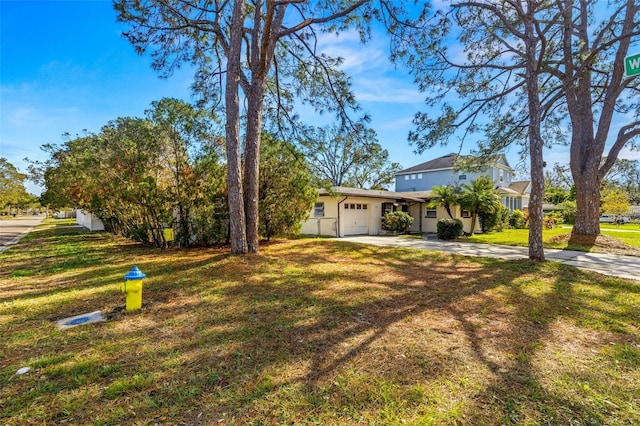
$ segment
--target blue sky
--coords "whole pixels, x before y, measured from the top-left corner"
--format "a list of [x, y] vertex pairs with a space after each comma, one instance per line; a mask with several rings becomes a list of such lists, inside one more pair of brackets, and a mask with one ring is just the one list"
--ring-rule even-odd
[[[46, 157], [39, 147], [46, 143], [61, 143], [63, 133], [80, 134], [85, 130], [96, 132], [111, 119], [127, 116], [142, 116], [152, 101], [165, 97], [174, 97], [190, 101], [191, 72], [186, 68], [168, 79], [161, 79], [150, 67], [151, 59], [147, 56], [138, 56], [132, 47], [121, 35], [125, 25], [116, 23], [111, 1], [103, 0], [48, 1], [24, 0], [0, 0], [0, 155], [20, 169], [26, 171], [25, 157], [40, 161]], [[322, 36], [320, 46], [329, 53], [345, 58], [343, 67], [353, 78], [356, 97], [372, 118], [371, 126], [378, 134], [380, 143], [390, 152], [392, 161], [400, 163], [405, 168], [460, 149], [455, 141], [446, 147], [437, 147], [417, 156], [407, 141], [407, 134], [412, 128], [411, 121], [415, 113], [423, 108], [423, 99], [407, 72], [396, 68], [388, 62], [389, 43], [380, 35], [364, 46], [358, 44], [355, 34], [346, 33], [339, 40], [333, 35]], [[567, 162], [567, 149], [557, 148], [546, 154], [546, 163]], [[306, 122], [318, 122], [314, 112], [304, 108], [299, 113]], [[516, 166], [518, 148], [514, 147], [507, 155], [512, 166]], [[468, 140], [461, 153], [467, 153], [473, 148]], [[30, 192], [39, 193], [39, 189], [29, 184]]]

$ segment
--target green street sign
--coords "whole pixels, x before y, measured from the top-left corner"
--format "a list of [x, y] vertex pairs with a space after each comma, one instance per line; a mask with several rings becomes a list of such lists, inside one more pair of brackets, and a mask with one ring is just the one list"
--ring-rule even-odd
[[633, 55], [625, 57], [625, 74], [628, 78], [636, 75], [640, 75], [640, 53]]

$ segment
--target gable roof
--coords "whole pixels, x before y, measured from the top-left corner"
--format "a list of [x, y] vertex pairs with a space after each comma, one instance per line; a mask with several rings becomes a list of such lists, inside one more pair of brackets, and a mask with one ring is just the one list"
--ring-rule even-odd
[[[468, 160], [473, 166], [476, 157], [469, 155], [462, 155], [451, 153], [400, 171], [395, 174], [395, 176], [403, 175], [411, 173], [427, 172], [431, 171], [453, 169], [457, 162], [461, 160]], [[503, 154], [496, 154], [491, 162], [492, 167], [505, 168], [511, 170], [511, 166], [509, 164], [505, 155]], [[487, 167], [490, 165], [482, 166], [483, 167]]]
[[515, 181], [510, 184], [509, 188], [519, 193], [520, 194], [524, 194], [529, 188], [531, 181]]
[[444, 156], [425, 162], [401, 171], [397, 172], [396, 175], [401, 175], [411, 173], [429, 171], [444, 169], [451, 169], [454, 165], [458, 158], [462, 156], [454, 153], [451, 153]]

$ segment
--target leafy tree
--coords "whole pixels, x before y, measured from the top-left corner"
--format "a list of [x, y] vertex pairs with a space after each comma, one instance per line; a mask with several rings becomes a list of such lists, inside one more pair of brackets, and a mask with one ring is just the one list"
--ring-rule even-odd
[[445, 186], [435, 186], [432, 188], [433, 196], [428, 203], [428, 207], [432, 208], [440, 206], [445, 208], [446, 211], [450, 218], [453, 218], [451, 207], [459, 204], [460, 193], [459, 188], [449, 185]]
[[317, 186], [346, 186], [367, 189], [384, 189], [393, 182], [396, 172], [401, 169], [400, 164], [388, 162], [389, 153], [377, 141], [375, 132], [361, 124], [353, 126], [315, 128], [309, 129], [300, 143], [309, 164]]
[[[572, 233], [575, 237], [599, 234], [598, 212], [600, 196], [600, 182], [625, 144], [636, 142], [640, 133], [640, 110], [637, 99], [638, 79], [624, 77], [623, 63], [631, 45], [640, 39], [640, 6], [633, 0], [611, 1], [606, 11], [601, 3], [588, 0], [564, 0], [553, 2], [528, 0], [520, 2], [468, 1], [453, 2], [450, 8], [438, 11], [433, 25], [417, 45], [417, 54], [407, 56], [424, 90], [435, 90], [427, 103], [433, 105], [455, 90], [462, 103], [455, 107], [445, 104], [443, 116], [436, 118], [422, 114], [416, 116], [417, 130], [411, 138], [420, 150], [446, 139], [458, 128], [463, 135], [482, 130], [488, 138], [479, 145], [479, 152], [494, 152], [515, 141], [522, 143], [531, 161], [532, 190], [530, 204], [530, 258], [543, 261], [541, 233], [541, 206], [543, 190], [542, 153], [543, 139], [549, 145], [567, 140], [562, 124], [568, 116], [571, 148], [570, 168], [576, 187], [577, 217]], [[614, 118], [625, 115], [626, 124], [615, 134], [605, 162], [600, 162]], [[451, 32], [456, 33], [466, 55], [450, 54]]]
[[634, 205], [640, 204], [640, 161], [636, 160], [618, 159], [617, 160], [607, 174], [603, 180], [602, 186], [606, 192], [606, 188], [619, 189], [627, 194], [630, 203]]
[[32, 201], [34, 196], [28, 193], [24, 185], [24, 183], [27, 177], [25, 174], [19, 172], [18, 169], [5, 158], [0, 158], [0, 209], [5, 209], [12, 206], [17, 207]]
[[297, 234], [301, 223], [308, 213], [317, 195], [316, 189], [312, 187], [309, 170], [302, 154], [290, 143], [279, 140], [263, 132], [261, 147], [261, 166], [259, 200], [260, 212], [260, 226], [261, 234], [268, 239], [275, 236], [284, 236]]
[[[531, 179], [529, 245], [529, 258], [540, 261], [545, 260], [542, 239], [542, 206], [544, 187], [543, 137], [553, 126], [543, 127], [544, 119], [546, 98], [544, 82], [538, 78], [543, 68], [547, 48], [546, 41], [551, 27], [540, 23], [553, 17], [547, 3], [526, 0], [521, 2], [470, 1], [452, 2], [450, 6], [437, 10], [432, 17], [428, 31], [411, 31], [415, 42], [399, 55], [409, 64], [421, 89], [428, 93], [427, 106], [442, 104], [442, 113], [438, 118], [430, 114], [418, 113], [415, 118], [416, 130], [410, 133], [409, 138], [419, 153], [438, 144], [446, 143], [458, 130], [463, 137], [474, 132], [484, 133], [486, 140], [478, 142], [476, 156], [488, 160], [515, 140], [522, 143], [530, 160]], [[450, 47], [461, 45], [465, 55], [460, 55], [458, 50]], [[451, 43], [454, 37], [460, 43]]]
[[600, 210], [601, 214], [606, 213], [612, 215], [616, 218], [616, 222], [618, 222], [620, 218], [629, 214], [629, 210], [630, 204], [627, 196], [622, 190], [614, 189], [605, 193], [602, 198], [602, 204]]
[[[317, 33], [325, 31], [336, 32], [355, 26], [364, 42], [368, 36], [368, 24], [376, 16], [394, 30], [393, 24], [406, 23], [402, 2], [380, 2], [382, 6], [375, 9], [373, 0], [325, 1], [278, 1], [274, 0], [240, 1], [215, 0], [195, 3], [191, 0], [115, 0], [119, 21], [130, 23], [131, 29], [124, 34], [140, 53], [152, 47], [153, 67], [167, 75], [184, 62], [192, 63], [197, 69], [194, 85], [205, 101], [223, 102], [226, 116], [225, 138], [227, 158], [231, 241], [231, 251], [236, 254], [259, 252], [258, 200], [259, 186], [259, 156], [265, 98], [274, 100], [266, 106], [273, 107], [278, 124], [290, 116], [292, 101], [296, 96], [321, 111], [328, 110], [337, 113], [346, 123], [351, 121], [348, 113], [357, 107], [345, 75], [336, 69], [341, 60], [316, 52]], [[245, 104], [244, 162], [241, 162], [240, 123], [241, 107]], [[241, 91], [245, 102], [240, 102]]]
[[177, 239], [182, 246], [189, 247], [192, 234], [190, 227], [191, 217], [191, 209], [196, 198], [200, 195], [197, 190], [197, 182], [199, 177], [194, 171], [192, 158], [194, 154], [212, 134], [212, 124], [216, 122], [216, 117], [202, 109], [197, 109], [181, 100], [165, 98], [159, 101], [152, 102], [151, 107], [147, 112], [147, 116], [154, 124], [158, 140], [163, 142], [166, 155], [162, 160], [163, 164], [171, 173], [171, 183], [167, 182], [167, 194], [171, 203], [175, 205], [177, 210]]
[[471, 224], [469, 233], [474, 234], [478, 216], [482, 213], [489, 214], [494, 214], [499, 211], [502, 205], [498, 192], [493, 188], [494, 184], [493, 180], [487, 175], [483, 175], [467, 184], [462, 184], [461, 188], [462, 190], [459, 201], [462, 208], [471, 212]]

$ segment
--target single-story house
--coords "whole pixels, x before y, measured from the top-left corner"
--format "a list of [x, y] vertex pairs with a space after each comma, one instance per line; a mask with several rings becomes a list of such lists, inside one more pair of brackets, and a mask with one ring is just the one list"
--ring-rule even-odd
[[[409, 213], [414, 219], [410, 229], [411, 233], [436, 233], [438, 219], [449, 218], [448, 214], [443, 207], [430, 208], [427, 203], [432, 196], [432, 191], [397, 192], [376, 190], [368, 190], [344, 187], [334, 187], [329, 190], [321, 189], [309, 217], [302, 225], [300, 234], [339, 237], [354, 235], [378, 235], [382, 233], [381, 220], [386, 213], [394, 211], [403, 211]], [[452, 206], [453, 217], [461, 219], [466, 231], [471, 225], [471, 213], [461, 210], [460, 206]], [[475, 230], [479, 230], [478, 222]]]

